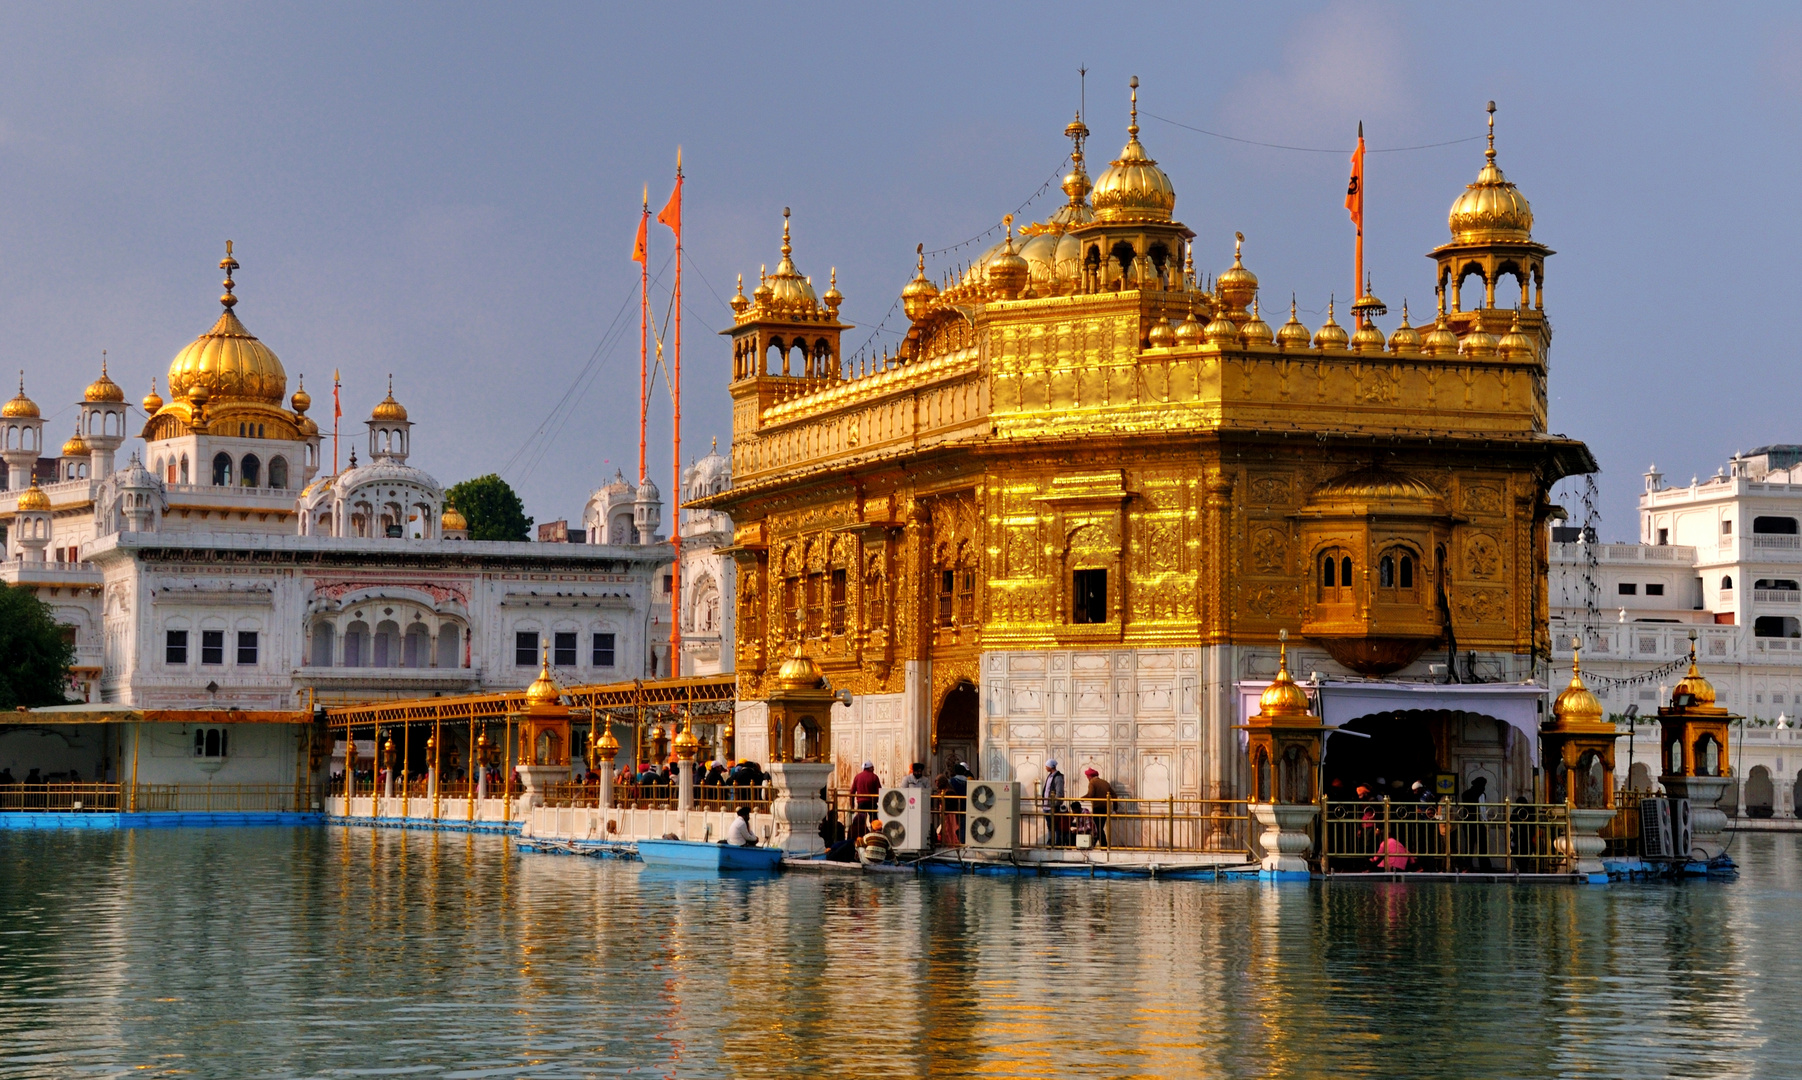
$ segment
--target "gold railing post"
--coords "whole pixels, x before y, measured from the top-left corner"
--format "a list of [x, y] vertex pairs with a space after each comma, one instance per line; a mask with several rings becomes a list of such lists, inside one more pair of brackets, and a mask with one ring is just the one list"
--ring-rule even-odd
[[140, 741], [142, 721], [134, 723], [133, 756], [131, 774], [131, 785], [129, 801], [129, 811], [135, 813], [138, 808], [138, 770]]
[[403, 742], [400, 766], [401, 791], [401, 817], [404, 823], [409, 818], [410, 792], [410, 721], [403, 721]]
[[1511, 797], [1505, 797], [1503, 802], [1504, 814], [1503, 818], [1504, 836], [1504, 873], [1514, 873], [1513, 858], [1513, 840], [1514, 836], [1512, 818], [1512, 802]]
[[431, 765], [432, 815], [434, 822], [440, 817], [441, 792], [443, 781], [441, 765], [442, 761], [442, 718], [434, 718], [434, 734], [432, 738], [432, 747], [433, 759]]

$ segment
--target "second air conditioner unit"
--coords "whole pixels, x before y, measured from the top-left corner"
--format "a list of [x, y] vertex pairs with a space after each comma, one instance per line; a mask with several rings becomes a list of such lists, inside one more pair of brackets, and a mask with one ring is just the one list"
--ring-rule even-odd
[[1018, 845], [1018, 810], [1020, 794], [1019, 783], [1011, 781], [970, 780], [967, 787], [965, 834], [967, 846], [983, 849], [1011, 850]]
[[895, 852], [919, 852], [928, 850], [931, 842], [930, 827], [930, 793], [924, 788], [886, 788], [881, 791], [878, 801], [878, 816], [881, 829]]

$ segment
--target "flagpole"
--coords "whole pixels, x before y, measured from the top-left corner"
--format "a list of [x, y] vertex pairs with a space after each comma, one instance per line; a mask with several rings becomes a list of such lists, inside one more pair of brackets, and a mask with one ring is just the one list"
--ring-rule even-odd
[[334, 368], [334, 376], [333, 399], [334, 403], [333, 418], [333, 466], [332, 475], [337, 475], [339, 470], [339, 418], [341, 414], [341, 409], [339, 392], [340, 382], [340, 372]]
[[[648, 252], [639, 252], [641, 265], [641, 360], [638, 461], [637, 482], [642, 485], [647, 477], [648, 359]], [[647, 236], [649, 219], [648, 202], [648, 185], [645, 186], [643, 198], [641, 224], [638, 236], [643, 240]]]
[[681, 516], [682, 491], [681, 442], [681, 392], [682, 253], [681, 206], [683, 179], [681, 148], [678, 146], [674, 189], [668, 203], [658, 216], [660, 222], [671, 228], [675, 243], [675, 270], [672, 301], [674, 324], [674, 343], [671, 376], [672, 418], [672, 506], [671, 535], [673, 554], [670, 591], [669, 678], [680, 676]]
[[1363, 296], [1365, 287], [1364, 264], [1363, 209], [1364, 186], [1363, 165], [1363, 130], [1361, 120], [1358, 127], [1359, 152], [1357, 164], [1358, 204], [1355, 246], [1355, 275], [1352, 296], [1356, 298]]

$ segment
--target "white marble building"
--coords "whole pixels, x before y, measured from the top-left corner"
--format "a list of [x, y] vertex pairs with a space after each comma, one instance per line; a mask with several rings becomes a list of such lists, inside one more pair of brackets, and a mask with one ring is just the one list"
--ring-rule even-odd
[[392, 394], [375, 406], [346, 468], [330, 476], [319, 426], [306, 414], [312, 399], [300, 388], [284, 403], [288, 377], [275, 353], [249, 333], [233, 312], [229, 259], [225, 309], [212, 329], [177, 354], [168, 371], [169, 402], [153, 391], [145, 398], [141, 445], [130, 448], [124, 391], [105, 372], [83, 395], [78, 435], [66, 445], [52, 484], [32, 482], [44, 442], [42, 413], [23, 391], [0, 407], [0, 453], [8, 467], [8, 489], [0, 492], [0, 521], [9, 528], [0, 581], [33, 588], [75, 640], [77, 698], [144, 709], [295, 710], [314, 702], [514, 690], [530, 682], [546, 649], [560, 682], [598, 683], [653, 675], [660, 629], [653, 621], [660, 579], [671, 549], [654, 535], [662, 508], [655, 488], [635, 493], [636, 534], [608, 543], [475, 542], [436, 478], [409, 463], [412, 422]]

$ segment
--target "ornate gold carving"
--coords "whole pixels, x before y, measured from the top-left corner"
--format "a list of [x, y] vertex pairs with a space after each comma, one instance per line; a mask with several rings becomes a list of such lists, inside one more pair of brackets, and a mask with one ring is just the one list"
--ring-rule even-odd
[[1477, 534], [1465, 542], [1465, 561], [1466, 569], [1470, 576], [1481, 579], [1493, 578], [1501, 569], [1501, 550], [1496, 540], [1486, 534]]
[[1289, 542], [1285, 531], [1272, 525], [1253, 528], [1250, 547], [1252, 565], [1258, 573], [1275, 574], [1285, 572], [1288, 562]]
[[1508, 595], [1506, 590], [1485, 588], [1469, 588], [1455, 592], [1455, 606], [1461, 621], [1471, 623], [1492, 623], [1505, 621], [1508, 613]]

